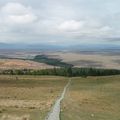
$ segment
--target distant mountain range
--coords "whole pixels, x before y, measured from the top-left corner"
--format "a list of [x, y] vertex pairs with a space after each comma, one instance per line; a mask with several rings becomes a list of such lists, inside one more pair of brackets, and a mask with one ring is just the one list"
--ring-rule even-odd
[[25, 44], [12, 44], [0, 43], [0, 49], [27, 49], [40, 50], [59, 50], [64, 48], [62, 46], [54, 45], [50, 45], [46, 44], [48, 45], [44, 44], [35, 44], [31, 45]]
[[70, 45], [66, 46], [68, 45], [65, 46], [63, 45], [59, 45], [45, 44], [29, 44], [31, 45], [27, 44], [11, 44], [13, 43], [9, 44], [5, 43], [0, 43], [0, 49], [8, 49], [6, 50], [11, 49], [11, 50], [15, 49], [19, 49], [32, 50], [40, 50], [47, 51], [45, 50], [49, 51], [47, 50], [56, 51], [54, 50], [58, 51], [56, 50], [60, 51], [58, 50], [69, 51], [97, 51], [101, 50], [99, 51], [104, 50], [120, 50], [120, 45], [103, 44], [96, 44], [92, 45], [94, 44], [89, 44], [85, 45], [85, 44], [72, 45], [68, 46]]

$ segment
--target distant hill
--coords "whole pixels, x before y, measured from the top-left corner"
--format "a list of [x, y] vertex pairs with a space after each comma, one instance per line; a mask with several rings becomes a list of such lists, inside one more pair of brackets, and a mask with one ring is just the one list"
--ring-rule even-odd
[[18, 44], [10, 44], [4, 43], [0, 43], [0, 49], [21, 49], [34, 50], [61, 50], [65, 48], [62, 46], [56, 45], [42, 44], [20, 44], [22, 43]]
[[14, 44], [10, 43], [12, 44], [8, 43], [0, 43], [0, 49], [20, 49], [27, 48], [27, 45], [18, 44]]
[[14, 49], [18, 49], [33, 50], [37, 50], [50, 51], [48, 50], [55, 51], [62, 51], [60, 50], [67, 51], [114, 51], [112, 50], [120, 51], [120, 45], [102, 44], [82, 44], [72, 45], [68, 45], [64, 46], [64, 45], [51, 44], [45, 43], [47, 44], [39, 44], [41, 43], [37, 44], [24, 44], [20, 43], [20, 44], [15, 43], [17, 44], [4, 43], [0, 43], [0, 49], [12, 49], [10, 50]]

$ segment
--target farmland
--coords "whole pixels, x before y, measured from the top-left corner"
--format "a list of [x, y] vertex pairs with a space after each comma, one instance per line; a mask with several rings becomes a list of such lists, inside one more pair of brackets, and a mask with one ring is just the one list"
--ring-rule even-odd
[[[119, 51], [107, 51], [109, 52], [103, 51], [95, 52], [91, 51], [87, 52], [89, 51], [65, 51], [67, 52], [61, 51], [51, 51], [53, 52], [46, 51], [42, 52], [38, 51], [6, 51], [2, 50], [4, 51], [0, 51], [0, 64], [1, 64], [0, 68], [4, 68], [8, 69], [17, 68], [15, 69], [19, 68], [38, 69], [53, 68], [53, 66], [57, 66], [70, 65], [76, 67], [89, 67], [98, 68], [115, 69], [120, 69], [120, 58]], [[11, 59], [6, 59], [9, 58]]]
[[53, 68], [53, 66], [45, 64], [46, 63], [40, 63], [28, 60], [16, 59], [0, 59], [0, 69], [44, 69]]
[[[0, 70], [11, 70], [15, 71], [19, 69], [19, 70], [23, 71], [23, 69], [31, 69], [34, 75], [16, 75], [18, 74], [11, 75], [1, 75], [0, 78], [0, 120], [43, 120], [45, 119], [56, 100], [63, 90], [64, 86], [68, 83], [68, 78], [63, 77], [51, 76], [37, 76], [37, 72], [33, 72], [39, 70], [38, 74], [41, 70], [50, 69], [51, 69], [47, 71], [47, 75], [58, 75], [66, 74], [68, 72], [72, 73], [70, 69], [61, 71], [58, 70], [58, 74], [56, 70], [52, 69], [57, 62], [57, 66], [68, 65], [73, 65], [75, 67], [88, 67], [108, 69], [120, 69], [119, 60], [120, 62], [120, 56], [117, 54], [100, 53], [100, 54], [96, 53], [68, 52], [48, 52], [40, 53], [35, 51], [31, 53], [25, 52], [17, 52], [10, 55], [9, 51], [5, 54], [1, 53], [0, 66]], [[119, 94], [120, 88], [120, 76], [91, 77], [89, 75], [85, 77], [87, 78], [75, 77], [71, 78], [71, 83], [63, 101], [62, 102], [60, 119], [63, 120], [116, 120], [120, 120], [120, 110], [119, 106], [120, 104], [119, 100], [120, 98]], [[38, 56], [40, 59], [35, 60]], [[42, 71], [39, 75], [43, 75]], [[72, 75], [76, 73], [73, 71]], [[68, 74], [64, 76], [71, 76]], [[53, 71], [56, 74], [52, 74]], [[52, 60], [52, 65], [51, 63]], [[105, 71], [104, 74], [105, 76]]]
[[71, 64], [75, 67], [87, 67], [100, 68], [115, 69], [120, 69], [120, 65], [119, 60], [120, 62], [120, 56], [118, 51], [118, 53], [106, 52], [89, 52], [83, 51], [85, 52], [80, 51], [82, 52], [60, 52], [46, 53], [46, 55], [47, 55], [54, 58], [60, 59], [64, 62], [68, 64]]

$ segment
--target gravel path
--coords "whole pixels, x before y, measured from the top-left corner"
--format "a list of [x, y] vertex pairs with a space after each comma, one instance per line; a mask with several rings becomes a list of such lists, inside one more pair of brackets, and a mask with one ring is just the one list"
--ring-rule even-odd
[[67, 88], [68, 88], [71, 81], [71, 79], [70, 79], [66, 86], [65, 86], [63, 91], [60, 97], [59, 99], [58, 97], [58, 99], [55, 103], [51, 111], [45, 120], [60, 120], [60, 104], [61, 102], [64, 98]]

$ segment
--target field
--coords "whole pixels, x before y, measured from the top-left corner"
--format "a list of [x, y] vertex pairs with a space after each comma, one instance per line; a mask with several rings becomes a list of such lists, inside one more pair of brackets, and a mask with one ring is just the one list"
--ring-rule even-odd
[[[42, 52], [38, 51], [8, 51], [2, 50], [4, 51], [0, 51], [0, 58], [2, 58], [0, 61], [1, 67], [2, 68], [26, 68], [24, 67], [32, 69], [31, 68], [35, 69], [48, 68], [53, 67], [55, 64], [56, 61], [57, 63], [58, 65], [62, 63], [68, 64], [72, 65], [76, 67], [89, 67], [102, 68], [119, 69], [120, 69], [120, 52], [119, 50], [113, 51], [95, 51], [97, 52], [89, 51], [75, 51], [77, 52], [71, 51], [65, 51], [67, 52], [59, 51], [60, 52], [54, 51], [55, 52], [46, 51]], [[40, 63], [30, 61], [26, 60], [27, 61], [19, 60], [17, 60], [19, 59], [33, 59], [33, 61], [34, 61], [35, 56], [39, 56], [37, 55], [45, 55], [46, 57], [44, 61], [44, 63]], [[4, 59], [4, 64], [1, 64], [1, 62], [3, 58], [10, 58], [14, 58], [14, 59], [13, 60], [9, 59], [10, 63], [6, 60], [6, 62]], [[47, 65], [48, 64], [46, 63], [51, 63], [51, 59], [53, 66]], [[45, 61], [46, 59], [47, 57], [47, 62]], [[16, 61], [16, 59], [15, 58], [18, 58]], [[52, 61], [54, 60], [55, 60], [54, 62]], [[40, 60], [39, 62], [41, 62]], [[46, 64], [44, 64], [45, 62]]]
[[[0, 78], [0, 120], [44, 120], [50, 110], [58, 97], [62, 92], [64, 87], [68, 82], [68, 78], [51, 76], [7, 76], [1, 75]], [[120, 95], [119, 97], [120, 91], [120, 76], [108, 76], [106, 77], [91, 77], [83, 78], [77, 77], [71, 78], [71, 82], [69, 87], [66, 92], [64, 100], [62, 101], [61, 108], [61, 120], [119, 120], [120, 118], [120, 106], [119, 108], [120, 102]]]
[[120, 80], [120, 76], [111, 76], [107, 77], [97, 77], [79, 78], [72, 78], [71, 86], [70, 86], [69, 90], [68, 90], [64, 100], [62, 103], [61, 120], [120, 120]]
[[76, 67], [88, 67], [101, 68], [116, 69], [120, 69], [120, 55], [118, 53], [106, 52], [95, 52], [97, 53], [91, 52], [54, 52], [52, 53], [47, 53], [45, 54], [49, 56], [49, 57], [61, 59], [63, 62], [74, 65]]
[[0, 59], [0, 69], [42, 69], [53, 68], [53, 66], [45, 64], [46, 63], [40, 63], [28, 60], [13, 59]]
[[48, 113], [51, 107], [54, 103], [57, 98], [63, 90], [63, 88], [66, 84], [68, 80], [66, 79], [68, 78], [58, 77], [52, 77], [43, 76], [45, 77], [31, 76], [5, 76], [1, 75], [0, 78], [0, 120], [44, 120]]

